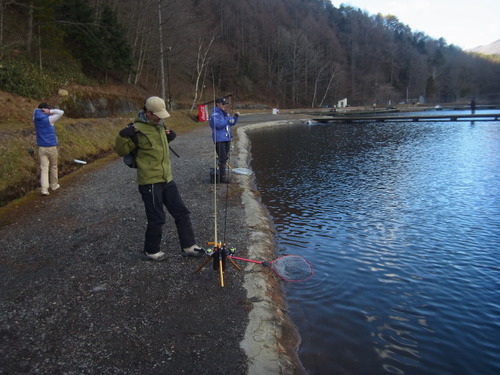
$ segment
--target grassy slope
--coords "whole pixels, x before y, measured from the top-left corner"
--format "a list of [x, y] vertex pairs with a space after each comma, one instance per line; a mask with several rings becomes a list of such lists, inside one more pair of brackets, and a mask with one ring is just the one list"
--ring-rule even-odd
[[[32, 113], [38, 102], [32, 100], [14, 96], [3, 92], [0, 96], [3, 114], [0, 118], [0, 207], [39, 188], [39, 171], [35, 133], [31, 118]], [[60, 157], [59, 164], [60, 176], [70, 173], [79, 167], [73, 160], [78, 159], [90, 162], [114, 152], [114, 140], [119, 130], [126, 125], [135, 114], [130, 114], [131, 117], [90, 119], [72, 119], [65, 117], [56, 123], [57, 133], [60, 146]], [[166, 124], [180, 134], [200, 126], [190, 114], [180, 111], [173, 111]]]

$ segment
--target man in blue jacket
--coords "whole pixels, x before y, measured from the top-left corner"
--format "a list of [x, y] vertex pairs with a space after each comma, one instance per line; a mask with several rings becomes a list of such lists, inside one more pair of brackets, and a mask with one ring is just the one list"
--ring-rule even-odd
[[229, 158], [230, 148], [230, 142], [232, 138], [232, 134], [231, 127], [237, 124], [239, 117], [239, 112], [235, 113], [234, 117], [230, 116], [227, 110], [227, 106], [228, 104], [225, 98], [219, 98], [215, 100], [215, 106], [209, 119], [210, 126], [212, 130], [212, 138], [215, 143], [216, 151], [218, 157], [220, 182], [226, 183], [228, 182], [227, 171], [227, 162]]
[[38, 108], [34, 109], [33, 119], [36, 132], [37, 144], [39, 149], [40, 169], [41, 195], [49, 195], [49, 187], [53, 190], [59, 189], [58, 178], [58, 142], [55, 129], [55, 123], [63, 116], [64, 111], [57, 109], [51, 109], [49, 105], [45, 102], [39, 104]]

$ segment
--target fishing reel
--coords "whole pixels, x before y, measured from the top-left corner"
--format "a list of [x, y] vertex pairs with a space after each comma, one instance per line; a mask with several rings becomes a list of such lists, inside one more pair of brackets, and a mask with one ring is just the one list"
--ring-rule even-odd
[[206, 253], [208, 259], [200, 266], [197, 269], [194, 273], [197, 273], [211, 261], [212, 261], [213, 265], [213, 269], [219, 271], [220, 281], [221, 287], [224, 287], [224, 274], [226, 266], [226, 262], [229, 261], [239, 272], [242, 269], [237, 265], [233, 259], [232, 259], [236, 250], [234, 247], [227, 248], [226, 245], [219, 242], [209, 242], [208, 244], [213, 246], [212, 248], [204, 249], [205, 255]]
[[212, 256], [215, 251], [220, 251], [221, 249], [225, 249], [229, 256], [230, 255], [234, 255], [236, 251], [237, 250], [233, 247], [231, 247], [227, 249], [224, 248], [226, 247], [220, 248], [219, 248], [215, 247], [217, 248], [212, 248], [204, 249], [205, 254], [208, 256]]
[[217, 245], [211, 248], [205, 249], [205, 254], [209, 257], [213, 259], [213, 269], [216, 270], [220, 269], [222, 266], [222, 270], [225, 270], [227, 257], [235, 254], [236, 250], [234, 247], [226, 248], [225, 244], [218, 243]]

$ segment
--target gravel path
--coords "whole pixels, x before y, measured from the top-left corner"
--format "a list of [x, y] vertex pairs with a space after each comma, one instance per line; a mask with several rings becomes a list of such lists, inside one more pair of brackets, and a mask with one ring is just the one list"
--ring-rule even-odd
[[[170, 256], [166, 262], [158, 263], [146, 260], [141, 253], [145, 226], [144, 208], [135, 181], [135, 171], [125, 166], [119, 158], [85, 165], [76, 173], [61, 179], [61, 189], [45, 198], [35, 193], [9, 207], [0, 224], [0, 295], [0, 374], [289, 374], [303, 372], [294, 352], [299, 339], [288, 319], [281, 284], [272, 274], [250, 263], [240, 264], [242, 272], [228, 263], [221, 288], [219, 273], [213, 269], [211, 261], [196, 274], [204, 259], [181, 258], [176, 232], [170, 215], [165, 226], [162, 247]], [[272, 226], [254, 194], [252, 176], [231, 175], [231, 184], [217, 185], [216, 193], [208, 175], [213, 163], [213, 147], [208, 126], [180, 135], [171, 145], [181, 158], [171, 155], [174, 177], [186, 204], [191, 211], [198, 244], [204, 247], [214, 239], [214, 196], [217, 195], [218, 239], [237, 249], [237, 255], [245, 257], [271, 256], [274, 249]], [[269, 120], [271, 116], [242, 116], [232, 163], [246, 168], [248, 144], [243, 129], [244, 125]]]

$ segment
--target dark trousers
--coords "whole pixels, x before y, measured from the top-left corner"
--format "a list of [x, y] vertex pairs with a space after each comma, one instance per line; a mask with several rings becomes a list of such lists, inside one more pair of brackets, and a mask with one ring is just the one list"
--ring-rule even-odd
[[218, 156], [219, 164], [219, 172], [221, 176], [225, 176], [226, 174], [226, 165], [229, 158], [230, 148], [230, 141], [222, 141], [220, 142], [216, 142], [216, 152]]
[[162, 237], [162, 230], [166, 220], [166, 216], [163, 205], [165, 206], [170, 214], [174, 219], [178, 234], [181, 248], [189, 247], [195, 244], [195, 238], [190, 217], [190, 212], [183, 202], [175, 182], [172, 181], [168, 183], [159, 183], [147, 185], [139, 185], [139, 189], [144, 203], [147, 219], [147, 227], [145, 237], [144, 250], [149, 253], [155, 253], [160, 251], [160, 245]]

